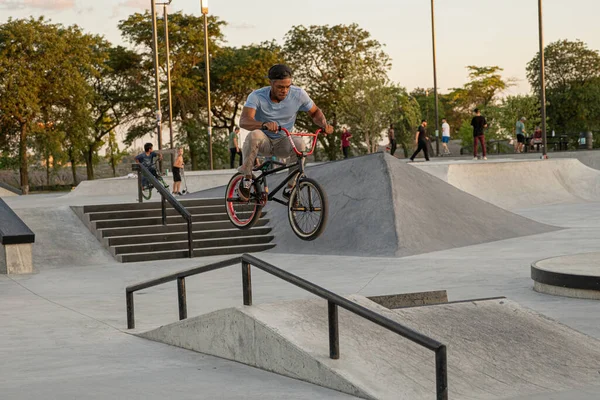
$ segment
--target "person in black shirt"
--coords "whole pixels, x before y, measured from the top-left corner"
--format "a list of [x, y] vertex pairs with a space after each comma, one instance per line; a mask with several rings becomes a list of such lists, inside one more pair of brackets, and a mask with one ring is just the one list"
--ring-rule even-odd
[[477, 148], [478, 140], [481, 144], [482, 150], [484, 160], [487, 160], [486, 154], [486, 150], [484, 130], [487, 126], [487, 122], [485, 118], [481, 114], [479, 109], [475, 109], [474, 112], [475, 116], [472, 118], [471, 125], [473, 126], [474, 146], [473, 155], [474, 153], [474, 159], [478, 159]]
[[422, 120], [421, 124], [418, 128], [415, 138], [415, 143], [418, 147], [409, 160], [413, 161], [420, 151], [423, 150], [426, 161], [429, 161], [429, 157], [428, 144], [429, 139], [426, 132], [427, 122], [426, 120]]

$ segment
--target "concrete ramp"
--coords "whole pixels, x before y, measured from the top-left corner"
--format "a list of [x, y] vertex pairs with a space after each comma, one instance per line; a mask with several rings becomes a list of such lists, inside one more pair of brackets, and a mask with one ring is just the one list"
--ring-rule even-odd
[[483, 161], [451, 163], [419, 163], [414, 165], [418, 168], [429, 173], [474, 196], [505, 209], [512, 210], [540, 205], [562, 204], [600, 201], [600, 171], [586, 166], [576, 159], [549, 159], [551, 160], [503, 161], [498, 162], [490, 161]]
[[[327, 304], [322, 300], [305, 300], [276, 304], [231, 308], [182, 321], [141, 334], [145, 338], [236, 361], [368, 399], [399, 399], [414, 400], [435, 398], [434, 353], [350, 313], [340, 309], [340, 360], [331, 360], [328, 356]], [[600, 342], [524, 308], [506, 299], [468, 302], [394, 310], [388, 310], [361, 296], [354, 295], [349, 298], [448, 345], [449, 385], [449, 399], [500, 399], [513, 396], [561, 391], [586, 385], [600, 385]]]
[[[326, 229], [320, 238], [311, 242], [302, 241], [295, 236], [289, 225], [287, 208], [275, 203], [269, 203], [268, 208], [277, 246], [273, 251], [286, 253], [370, 256], [405, 256], [548, 232], [557, 229], [508, 212], [471, 195], [385, 153], [379, 153], [341, 161], [328, 163], [308, 168], [307, 175], [315, 179], [324, 187], [329, 199], [329, 221]], [[276, 185], [270, 182], [271, 189]]]

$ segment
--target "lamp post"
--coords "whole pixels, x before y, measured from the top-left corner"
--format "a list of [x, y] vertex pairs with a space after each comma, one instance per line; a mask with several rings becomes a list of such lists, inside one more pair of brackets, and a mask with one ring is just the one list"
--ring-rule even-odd
[[201, 11], [204, 17], [204, 24], [205, 46], [205, 65], [206, 83], [207, 105], [207, 118], [208, 126], [207, 128], [209, 144], [209, 155], [210, 169], [213, 170], [212, 140], [212, 119], [211, 110], [210, 87], [210, 68], [209, 51], [208, 28], [208, 0], [200, 0], [201, 6]]
[[439, 129], [438, 106], [437, 76], [436, 59], [436, 43], [435, 28], [434, 5], [434, 0], [431, 0], [431, 14], [432, 36], [433, 62], [434, 88], [435, 115], [435, 123], [436, 145], [436, 156], [439, 156]]
[[164, 26], [164, 30], [166, 50], [166, 68], [167, 78], [168, 94], [169, 118], [170, 148], [173, 149], [173, 127], [172, 104], [172, 92], [171, 83], [170, 60], [170, 49], [169, 40], [168, 21], [168, 17], [167, 6], [171, 2], [168, 3], [163, 4]]
[[[159, 71], [158, 48], [157, 28], [156, 11], [156, 7], [155, 0], [151, 0], [152, 25], [153, 35], [153, 46], [154, 60], [155, 82], [156, 111], [156, 120], [158, 140], [158, 149], [161, 150], [162, 148], [161, 110], [160, 91]], [[162, 166], [163, 165], [159, 164], [159, 169], [162, 170]]]
[[545, 82], [545, 58], [544, 51], [543, 28], [542, 0], [538, 0], [538, 8], [539, 30], [540, 65], [540, 95], [542, 126], [542, 135], [543, 159], [547, 159], [547, 138], [546, 115], [546, 105]]

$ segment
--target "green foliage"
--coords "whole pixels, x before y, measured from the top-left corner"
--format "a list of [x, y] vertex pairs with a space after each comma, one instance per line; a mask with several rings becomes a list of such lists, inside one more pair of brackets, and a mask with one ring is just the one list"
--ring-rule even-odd
[[[351, 88], [359, 88], [367, 86], [373, 86], [373, 82], [386, 81], [386, 73], [390, 66], [389, 57], [382, 51], [382, 45], [371, 37], [370, 33], [362, 29], [356, 24], [349, 25], [321, 26], [295, 26], [285, 35], [284, 58], [294, 71], [294, 82], [306, 89], [309, 94], [334, 127], [346, 123], [341, 116], [343, 102], [349, 103], [354, 100], [347, 98], [353, 96]], [[318, 138], [328, 159], [335, 160], [339, 155], [339, 141], [335, 134]], [[306, 114], [300, 114], [297, 124], [304, 131], [315, 131], [314, 124]], [[363, 113], [362, 107], [355, 102], [354, 114]], [[390, 123], [387, 117], [385, 123]]]
[[[577, 133], [581, 131], [600, 129], [600, 55], [598, 51], [589, 49], [585, 43], [578, 41], [561, 40], [550, 44], [544, 49], [547, 108], [547, 113], [551, 129], [561, 133]], [[527, 77], [534, 91], [539, 94], [540, 86], [540, 56], [539, 51], [527, 65]]]
[[58, 127], [66, 119], [73, 119], [75, 115], [85, 118], [84, 114], [71, 112], [71, 106], [86, 104], [85, 100], [90, 94], [87, 77], [96, 75], [98, 71], [94, 68], [95, 53], [93, 46], [99, 40], [95, 36], [83, 34], [77, 26], [65, 27], [59, 24], [52, 24], [41, 18], [40, 19], [10, 20], [0, 26], [0, 102], [1, 125], [9, 128], [9, 132], [18, 132], [21, 186], [24, 193], [28, 193], [28, 150], [33, 146], [30, 135], [40, 131], [39, 124], [45, 125], [46, 121], [52, 121], [55, 127], [52, 132], [62, 132]]
[[516, 96], [509, 96], [501, 100], [498, 105], [491, 106], [486, 109], [486, 116], [490, 128], [486, 132], [486, 138], [497, 139], [508, 139], [515, 136], [515, 129], [516, 123], [522, 117], [526, 118], [525, 124], [527, 133], [533, 133], [536, 127], [541, 125], [541, 119], [539, 98], [532, 95], [518, 95]]

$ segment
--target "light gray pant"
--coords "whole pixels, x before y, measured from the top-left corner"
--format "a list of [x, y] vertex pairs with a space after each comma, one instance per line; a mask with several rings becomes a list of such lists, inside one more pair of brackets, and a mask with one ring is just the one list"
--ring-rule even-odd
[[[276, 139], [271, 139], [261, 130], [254, 130], [247, 135], [242, 149], [243, 157], [243, 164], [238, 169], [239, 172], [247, 176], [251, 176], [255, 161], [258, 155], [265, 156], [275, 156], [279, 158], [289, 158], [290, 163], [296, 162], [298, 158], [296, 154], [293, 150], [289, 139], [284, 135]], [[291, 136], [298, 151], [305, 151], [305, 142], [301, 137], [295, 136]]]

